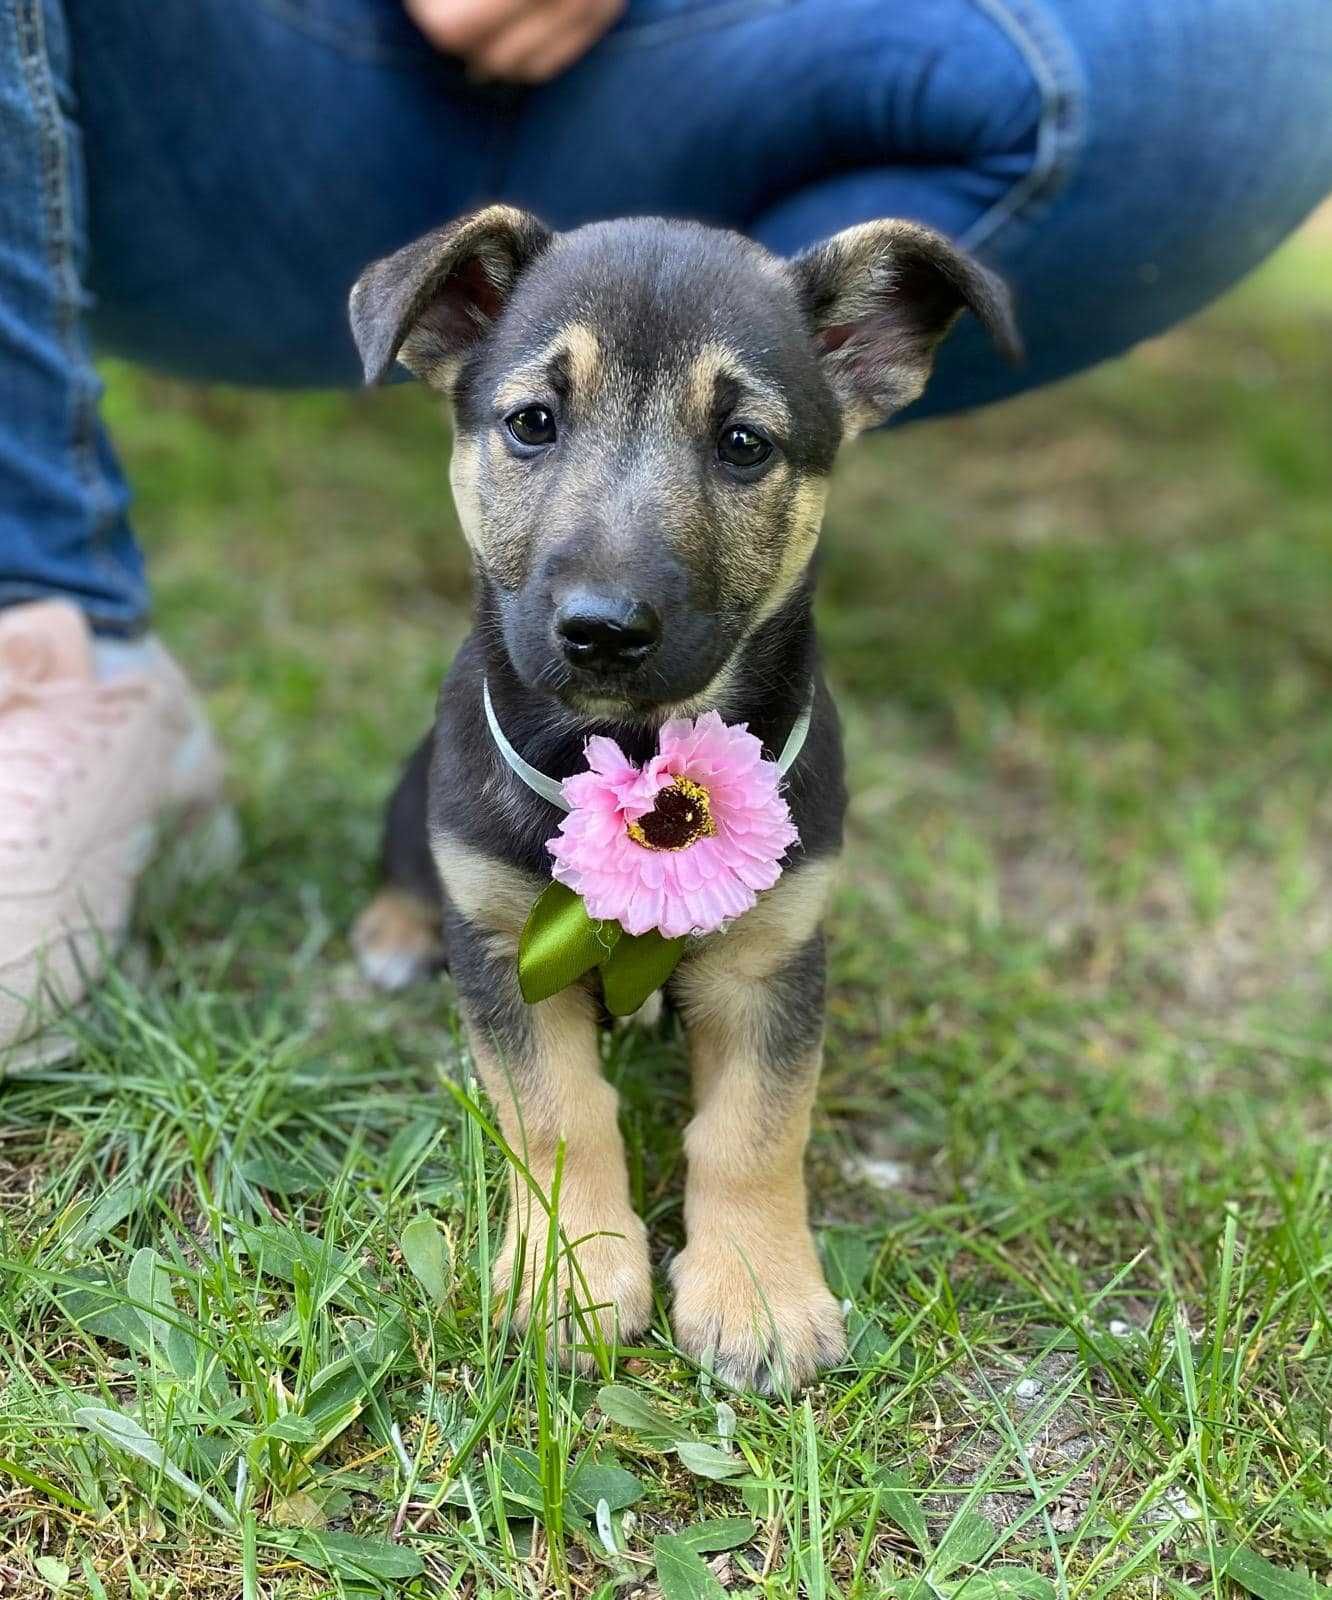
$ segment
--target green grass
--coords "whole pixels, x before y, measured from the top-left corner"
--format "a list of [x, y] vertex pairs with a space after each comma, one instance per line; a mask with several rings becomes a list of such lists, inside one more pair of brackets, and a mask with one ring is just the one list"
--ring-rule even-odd
[[[724, 1393], [672, 1351], [666, 1301], [648, 1338], [590, 1381], [571, 1381], [483, 1314], [503, 1175], [444, 987], [389, 1001], [366, 992], [350, 964], [344, 933], [370, 882], [381, 801], [466, 624], [467, 567], [444, 485], [445, 435], [423, 394], [282, 398], [196, 392], [116, 368], [109, 410], [136, 478], [166, 636], [203, 686], [230, 749], [246, 847], [240, 872], [203, 890], [148, 895], [133, 959], [88, 1017], [80, 1060], [0, 1086], [0, 1592], [193, 1599], [357, 1595], [916, 1596], [1227, 1596], [1309, 1600], [1332, 1582], [1332, 417], [1332, 239], [1310, 232], [1209, 316], [1119, 365], [991, 413], [870, 442], [846, 461], [826, 527], [822, 612], [828, 662], [847, 718], [853, 794], [847, 883], [836, 906], [830, 1043], [811, 1161], [813, 1205], [833, 1285], [853, 1302], [854, 1360], [794, 1403]], [[686, 1088], [677, 1039], [622, 1032], [607, 1040], [606, 1070], [621, 1088], [635, 1199], [660, 1250], [677, 1244]]]

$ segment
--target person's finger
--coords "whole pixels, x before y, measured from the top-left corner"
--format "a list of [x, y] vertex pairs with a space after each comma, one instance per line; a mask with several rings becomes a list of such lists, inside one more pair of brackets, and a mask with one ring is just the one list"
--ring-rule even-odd
[[500, 30], [474, 50], [470, 60], [474, 68], [492, 77], [528, 82], [544, 81], [581, 57], [621, 13], [621, 0], [546, 0], [540, 10], [530, 13]]
[[[521, 81], [536, 83], [547, 81], [561, 73], [584, 55], [607, 30], [602, 26], [591, 30], [581, 37], [566, 33], [554, 41], [546, 52], [532, 55], [521, 65]], [[616, 17], [620, 10], [617, 6]]]
[[531, 0], [405, 0], [406, 9], [418, 27], [437, 48], [469, 60], [478, 48], [497, 36], [528, 12]]
[[520, 75], [526, 62], [548, 51], [561, 38], [573, 32], [581, 38], [581, 26], [578, 12], [581, 8], [581, 0], [544, 0], [539, 10], [530, 10], [493, 33], [474, 47], [468, 58], [474, 69], [496, 78], [508, 78]]

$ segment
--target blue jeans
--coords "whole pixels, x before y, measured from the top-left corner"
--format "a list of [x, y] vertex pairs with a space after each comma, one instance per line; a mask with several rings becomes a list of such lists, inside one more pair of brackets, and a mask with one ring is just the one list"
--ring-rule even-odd
[[500, 197], [532, 208], [556, 226], [627, 211], [687, 214], [736, 226], [785, 253], [856, 221], [892, 214], [922, 219], [961, 239], [1014, 285], [1031, 360], [1008, 372], [965, 325], [947, 347], [921, 416], [985, 403], [1088, 366], [1183, 318], [1257, 263], [1332, 187], [1332, 2], [1314, 0], [631, 0], [624, 21], [571, 72], [537, 90], [478, 85], [424, 44], [393, 0], [0, 0], [0, 603], [56, 593], [77, 598], [101, 631], [133, 633], [147, 618], [145, 575], [128, 519], [128, 491], [99, 416], [93, 344], [187, 374], [246, 383], [324, 385], [357, 380], [344, 311], [347, 288], [363, 264], [462, 209]]

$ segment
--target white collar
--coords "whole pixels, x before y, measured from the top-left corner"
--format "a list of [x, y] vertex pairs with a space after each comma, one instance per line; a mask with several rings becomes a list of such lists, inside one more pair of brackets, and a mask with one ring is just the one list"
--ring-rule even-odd
[[[487, 680], [483, 677], [483, 704], [490, 732], [501, 757], [521, 781], [535, 793], [566, 812], [572, 809], [563, 796], [562, 782], [544, 774], [523, 759], [514, 748], [500, 726], [492, 701]], [[805, 744], [812, 720], [815, 689], [813, 683], [805, 705], [792, 728], [777, 760], [778, 771], [784, 776], [797, 760]]]

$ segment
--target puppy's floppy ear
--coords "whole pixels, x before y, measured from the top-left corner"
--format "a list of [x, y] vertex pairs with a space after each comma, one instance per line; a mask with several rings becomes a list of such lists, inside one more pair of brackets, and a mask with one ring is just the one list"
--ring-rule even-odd
[[350, 325], [369, 385], [382, 382], [396, 359], [434, 387], [446, 388], [462, 354], [491, 328], [525, 267], [548, 245], [553, 235], [537, 218], [515, 208], [497, 205], [470, 213], [420, 238], [368, 267], [352, 288], [349, 304]]
[[922, 394], [932, 367], [935, 349], [964, 309], [977, 316], [1003, 355], [1012, 362], [1021, 359], [1022, 349], [1007, 289], [1001, 281], [937, 232], [906, 221], [882, 220], [851, 227], [796, 257], [788, 267], [821, 353], [825, 375], [840, 400], [848, 427], [855, 431], [882, 421]]

